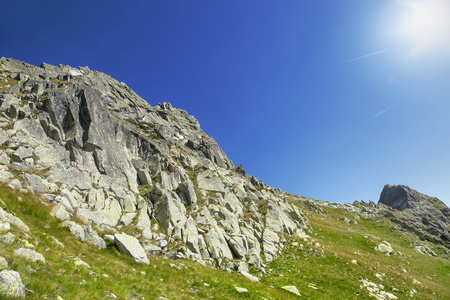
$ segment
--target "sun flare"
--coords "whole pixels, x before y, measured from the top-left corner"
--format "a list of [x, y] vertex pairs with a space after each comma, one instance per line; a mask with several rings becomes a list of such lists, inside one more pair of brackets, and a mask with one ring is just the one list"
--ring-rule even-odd
[[422, 52], [430, 49], [443, 48], [450, 49], [450, 1], [446, 0], [409, 0], [401, 2], [406, 12], [403, 19], [401, 19], [401, 24], [398, 33], [407, 37], [413, 45], [413, 48], [410, 53], [410, 56], [416, 56]]

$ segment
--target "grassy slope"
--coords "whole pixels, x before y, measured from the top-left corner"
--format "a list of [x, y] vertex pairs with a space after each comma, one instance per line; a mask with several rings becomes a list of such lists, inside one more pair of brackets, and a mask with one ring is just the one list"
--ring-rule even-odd
[[[15, 243], [11, 245], [0, 244], [0, 254], [6, 258], [9, 264], [8, 268], [19, 272], [23, 281], [27, 288], [34, 292], [27, 294], [27, 299], [56, 299], [56, 294], [65, 299], [105, 299], [107, 290], [112, 292], [120, 299], [155, 299], [161, 296], [171, 299], [234, 299], [238, 298], [259, 299], [263, 297], [270, 299], [288, 299], [292, 297], [288, 292], [265, 285], [253, 283], [243, 277], [207, 267], [185, 260], [172, 260], [156, 256], [150, 257], [150, 265], [136, 263], [133, 259], [119, 253], [116, 248], [110, 247], [100, 250], [95, 249], [90, 246], [75, 239], [67, 229], [59, 226], [61, 222], [49, 215], [50, 208], [43, 205], [36, 196], [15, 193], [4, 187], [0, 187], [0, 197], [5, 204], [4, 209], [13, 213], [27, 224], [31, 230], [28, 237], [14, 228], [10, 231], [16, 235], [17, 239]], [[26, 261], [13, 255], [14, 248], [19, 247], [20, 243], [19, 239], [26, 239], [36, 246], [36, 251], [43, 254], [48, 263]], [[75, 266], [73, 261], [77, 257], [89, 264], [91, 268]], [[248, 288], [249, 293], [239, 294], [233, 286]], [[65, 248], [58, 247], [53, 238], [63, 243]], [[180, 269], [170, 266], [171, 263], [177, 265]], [[22, 200], [18, 201], [18, 195]]]
[[[390, 228], [391, 223], [379, 224], [370, 220], [358, 220], [358, 224], [347, 225], [340, 220], [345, 216], [353, 220], [352, 213], [345, 214], [340, 210], [328, 209], [328, 214], [323, 216], [304, 209], [314, 230], [313, 238], [323, 246], [317, 247], [304, 241], [296, 241], [304, 245], [304, 249], [291, 245], [295, 240], [288, 241], [282, 256], [269, 264], [266, 275], [261, 277], [262, 284], [254, 284], [241, 276], [202, 266], [186, 260], [172, 260], [161, 257], [150, 257], [150, 265], [138, 264], [128, 257], [120, 254], [115, 247], [98, 250], [76, 240], [67, 229], [59, 227], [60, 221], [49, 216], [50, 207], [44, 206], [36, 196], [15, 193], [0, 186], [0, 196], [6, 210], [14, 213], [30, 227], [29, 237], [14, 228], [10, 231], [19, 239], [26, 239], [36, 246], [36, 250], [45, 256], [47, 263], [34, 263], [15, 257], [11, 252], [21, 244], [18, 239], [13, 245], [0, 244], [0, 255], [5, 256], [9, 263], [9, 268], [19, 272], [26, 287], [32, 291], [27, 294], [28, 299], [55, 299], [57, 294], [66, 299], [105, 299], [107, 290], [113, 293], [120, 299], [155, 299], [161, 296], [171, 299], [234, 299], [238, 298], [259, 299], [293, 299], [298, 297], [279, 288], [286, 285], [295, 285], [305, 299], [336, 299], [369, 298], [368, 292], [360, 289], [359, 279], [364, 278], [385, 285], [385, 291], [391, 291], [391, 285], [399, 290], [392, 292], [400, 298], [406, 298], [412, 288], [417, 289], [419, 299], [446, 299], [450, 293], [450, 265], [448, 260], [421, 255], [412, 250], [413, 236]], [[397, 255], [388, 257], [372, 249], [381, 240], [389, 241], [395, 250], [404, 253], [405, 257]], [[74, 261], [77, 257], [89, 264], [91, 268], [74, 266]], [[246, 287], [250, 292], [239, 294], [233, 286]], [[375, 277], [375, 273], [386, 273], [382, 280]], [[63, 243], [65, 248], [58, 247], [55, 238]], [[423, 285], [413, 285], [413, 279], [419, 280]], [[358, 265], [350, 264], [351, 259], [357, 259]], [[176, 264], [180, 269], [170, 266]], [[312, 283], [317, 290], [310, 287]]]
[[[356, 224], [352, 221], [349, 226], [342, 221], [344, 217], [354, 220], [355, 213], [346, 213], [339, 209], [326, 208], [327, 214], [323, 215], [312, 212], [308, 212], [309, 223], [314, 229], [313, 239], [321, 245], [319, 248], [301, 241], [305, 246], [303, 251], [289, 243], [284, 250], [284, 255], [270, 264], [273, 275], [263, 279], [263, 283], [269, 283], [277, 286], [288, 283], [296, 285], [307, 299], [353, 299], [367, 297], [368, 292], [360, 289], [360, 279], [366, 279], [385, 286], [385, 291], [393, 293], [400, 299], [410, 299], [409, 292], [413, 289], [417, 290], [416, 298], [423, 299], [450, 299], [450, 260], [443, 258], [433, 258], [413, 251], [414, 243], [417, 239], [408, 233], [398, 230], [396, 225], [386, 220], [381, 223], [361, 218]], [[387, 256], [374, 250], [375, 246], [382, 241], [388, 241], [396, 253], [391, 256]], [[321, 247], [324, 251], [323, 255], [315, 254]], [[375, 277], [376, 273], [386, 275], [381, 279]], [[317, 290], [310, 288], [307, 283], [313, 283]], [[439, 252], [437, 246], [428, 244], [435, 248], [435, 252]], [[351, 260], [357, 260], [357, 265], [352, 264]], [[418, 280], [421, 284], [413, 284], [414, 280]], [[277, 273], [285, 276], [276, 276]], [[307, 211], [306, 207], [302, 210]]]

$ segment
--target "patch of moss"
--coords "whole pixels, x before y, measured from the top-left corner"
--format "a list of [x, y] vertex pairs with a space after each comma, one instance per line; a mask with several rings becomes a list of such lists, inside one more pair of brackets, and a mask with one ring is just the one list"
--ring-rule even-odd
[[149, 196], [147, 195], [153, 190], [154, 186], [155, 185], [151, 185], [147, 184], [148, 185], [142, 185], [138, 186], [139, 191], [139, 195], [143, 197]]
[[258, 213], [259, 211], [262, 215], [266, 215], [267, 214], [268, 204], [268, 200], [256, 200], [256, 203], [258, 203]]
[[8, 77], [4, 77], [3, 80], [0, 80], [0, 92], [8, 91], [17, 84], [18, 81], [14, 79], [12, 79]]

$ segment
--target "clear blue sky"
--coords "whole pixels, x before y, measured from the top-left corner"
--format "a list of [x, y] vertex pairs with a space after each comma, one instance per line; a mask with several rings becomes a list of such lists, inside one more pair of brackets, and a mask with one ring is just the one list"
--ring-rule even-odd
[[356, 200], [377, 201], [384, 184], [403, 184], [429, 195], [438, 197], [450, 206], [450, 13], [449, 2], [444, 0], [410, 1], [381, 0], [209, 1], [24, 1], [2, 1], [0, 16], [0, 56], [10, 57], [37, 65], [43, 62], [57, 65], [86, 66], [106, 73], [127, 84], [152, 105], [167, 101], [195, 116], [200, 122], [202, 129], [216, 140], [236, 165], [242, 163], [247, 172], [268, 184], [289, 192], [329, 201], [345, 203]]

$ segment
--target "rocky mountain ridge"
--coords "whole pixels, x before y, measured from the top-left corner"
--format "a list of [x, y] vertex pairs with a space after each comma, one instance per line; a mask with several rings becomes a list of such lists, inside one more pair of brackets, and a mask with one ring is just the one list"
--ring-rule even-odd
[[[236, 167], [212, 138], [204, 133], [196, 119], [183, 110], [173, 108], [169, 102], [151, 106], [125, 85], [107, 75], [84, 67], [54, 66], [43, 63], [40, 68], [12, 59], [0, 58], [0, 183], [22, 193], [38, 195], [44, 206], [52, 206], [51, 214], [78, 239], [98, 248], [103, 248], [112, 245], [138, 262], [147, 264], [149, 255], [158, 254], [176, 258], [186, 258], [201, 264], [239, 272], [251, 280], [259, 280], [248, 269], [265, 275], [268, 265], [285, 249], [299, 244], [292, 239], [304, 240], [314, 255], [324, 255], [323, 247], [313, 239], [317, 234], [307, 218], [309, 211], [325, 217], [327, 209], [331, 208], [354, 214], [355, 220], [343, 218], [344, 225], [356, 224], [360, 217], [382, 223], [387, 218], [419, 238], [449, 247], [449, 209], [439, 200], [419, 193], [405, 186], [385, 186], [378, 204], [361, 202], [350, 204], [331, 203], [290, 194], [270, 186], [247, 174], [241, 165]], [[27, 233], [27, 226], [4, 209], [0, 211], [0, 232], [12, 225]], [[439, 255], [419, 242], [414, 250], [431, 257]], [[19, 254], [45, 260], [41, 254], [22, 246]], [[387, 254], [394, 253], [388, 242], [376, 245], [376, 251], [386, 250]], [[5, 280], [17, 283], [17, 273], [4, 273]], [[0, 238], [11, 242], [9, 232]], [[441, 253], [449, 256], [449, 251], [442, 248]]]
[[[0, 96], [1, 126], [0, 141], [3, 146], [1, 157], [2, 168], [1, 179], [8, 184], [42, 194], [45, 199], [57, 205], [54, 214], [65, 221], [74, 233], [83, 239], [82, 230], [86, 232], [84, 239], [98, 247], [105, 245], [94, 229], [115, 233], [125, 226], [135, 226], [135, 231], [129, 233], [140, 239], [148, 253], [170, 249], [172, 244], [181, 242], [185, 245], [177, 250], [180, 254], [225, 268], [234, 266], [230, 262], [236, 259], [243, 260], [235, 268], [247, 269], [246, 264], [261, 266], [263, 262], [272, 260], [283, 246], [284, 235], [305, 236], [306, 225], [301, 210], [296, 206], [289, 203], [287, 195], [278, 189], [270, 187], [243, 172], [242, 167], [236, 168], [213, 139], [204, 133], [195, 119], [184, 111], [165, 103], [152, 107], [123, 84], [102, 73], [90, 70], [86, 67], [77, 69], [61, 65], [57, 67], [46, 64], [37, 67], [11, 59], [1, 58], [0, 65], [3, 90]], [[75, 217], [86, 224], [80, 225], [68, 220]], [[16, 179], [13, 174], [21, 174]]]

